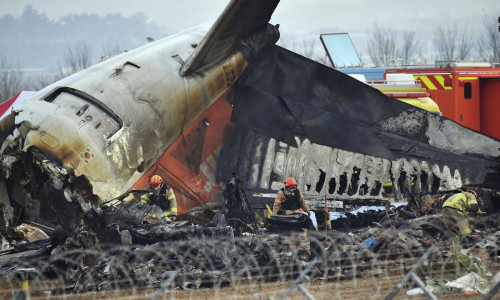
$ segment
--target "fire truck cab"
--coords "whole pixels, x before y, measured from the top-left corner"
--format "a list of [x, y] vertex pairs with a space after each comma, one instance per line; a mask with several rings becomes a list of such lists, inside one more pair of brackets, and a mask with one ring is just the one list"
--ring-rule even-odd
[[460, 124], [495, 138], [500, 139], [500, 66], [488, 63], [468, 62], [436, 62], [435, 68], [407, 68], [387, 69], [383, 76], [387, 78], [395, 74], [412, 74], [414, 79], [420, 82], [430, 96], [437, 104], [442, 114], [446, 117]]

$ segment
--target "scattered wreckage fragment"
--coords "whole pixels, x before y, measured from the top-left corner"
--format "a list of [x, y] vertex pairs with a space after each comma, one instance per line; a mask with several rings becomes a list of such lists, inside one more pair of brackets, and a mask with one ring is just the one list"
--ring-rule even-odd
[[[70, 237], [57, 246], [49, 244], [40, 245], [38, 249], [7, 255], [0, 255], [0, 270], [5, 277], [19, 267], [30, 266], [40, 271], [40, 277], [64, 279], [64, 290], [57, 286], [50, 290], [52, 294], [108, 291], [120, 289], [157, 289], [167, 281], [169, 290], [177, 287], [188, 290], [206, 287], [221, 288], [231, 283], [258, 280], [289, 280], [294, 278], [316, 258], [318, 262], [309, 275], [313, 279], [344, 280], [384, 274], [383, 268], [394, 268], [394, 262], [418, 257], [432, 244], [441, 249], [434, 253], [431, 263], [438, 271], [429, 274], [424, 272], [418, 276], [453, 276], [454, 280], [466, 274], [451, 272], [456, 268], [451, 266], [458, 254], [449, 253], [450, 239], [438, 229], [439, 215], [433, 214], [408, 220], [403, 219], [395, 212], [387, 216], [376, 226], [332, 230], [327, 233], [311, 231], [308, 237], [311, 249], [290, 247], [295, 244], [293, 235], [266, 231], [262, 234], [250, 234], [234, 235], [240, 230], [217, 222], [223, 219], [240, 218], [234, 224], [252, 224], [250, 207], [236, 175], [226, 185], [225, 200], [226, 206], [221, 208], [219, 214], [213, 213], [213, 221], [206, 226], [195, 225], [187, 221], [173, 222], [162, 220], [158, 223], [137, 224], [135, 214], [148, 214], [144, 207], [130, 204], [114, 205], [112, 212], [119, 208], [120, 217], [107, 218], [109, 225], [100, 233], [93, 232], [88, 226], [78, 226], [75, 237]], [[497, 215], [493, 215], [482, 225], [480, 235], [489, 239], [489, 245], [469, 247], [469, 249], [482, 249], [479, 256], [494, 261], [500, 252], [500, 235], [496, 232], [499, 225]], [[473, 270], [478, 273], [484, 266], [472, 253], [467, 261], [463, 260], [463, 254], [459, 254], [461, 270]], [[439, 271], [443, 265], [449, 266], [443, 271]], [[453, 249], [459, 249], [460, 245], [456, 244]], [[87, 219], [92, 223], [101, 221]]]
[[[496, 215], [492, 220], [496, 225], [485, 230], [484, 237], [488, 237], [490, 246], [476, 245], [465, 250], [455, 243], [450, 253], [450, 240], [438, 237], [430, 226], [416, 226], [410, 223], [417, 220], [401, 220], [400, 224], [385, 222], [381, 227], [365, 228], [348, 232], [331, 231], [328, 240], [316, 235], [310, 235], [311, 250], [309, 254], [300, 248], [292, 249], [288, 246], [294, 244], [286, 234], [269, 234], [234, 237], [229, 227], [201, 227], [183, 222], [176, 225], [166, 223], [146, 224], [138, 227], [120, 228], [121, 232], [130, 231], [132, 236], [141, 242], [130, 245], [103, 244], [91, 247], [82, 247], [68, 241], [54, 249], [48, 248], [44, 251], [25, 256], [21, 259], [11, 256], [0, 255], [0, 268], [3, 277], [13, 273], [16, 267], [29, 266], [38, 269], [42, 279], [64, 279], [64, 284], [50, 288], [52, 294], [108, 291], [120, 289], [157, 289], [168, 281], [168, 288], [194, 289], [203, 287], [220, 288], [232, 283], [243, 282], [285, 280], [293, 279], [308, 266], [313, 258], [319, 261], [308, 276], [313, 279], [340, 281], [396, 272], [394, 262], [405, 265], [401, 277], [420, 255], [432, 244], [439, 250], [433, 251], [428, 267], [419, 272], [420, 278], [432, 279], [433, 285], [445, 287], [446, 280], [451, 282], [472, 271], [489, 281], [488, 269], [484, 263], [485, 260], [499, 264], [500, 235], [496, 231], [498, 220]], [[120, 238], [117, 230], [113, 237]]]

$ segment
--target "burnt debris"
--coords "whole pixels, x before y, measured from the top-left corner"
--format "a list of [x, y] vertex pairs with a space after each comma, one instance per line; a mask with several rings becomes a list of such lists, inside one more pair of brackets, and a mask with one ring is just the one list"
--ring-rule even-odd
[[[272, 217], [264, 224], [250, 206], [236, 174], [226, 185], [224, 208], [204, 214], [213, 218], [202, 226], [189, 221], [173, 222], [163, 219], [156, 223], [144, 222], [145, 216], [154, 208], [135, 202], [121, 202], [110, 207], [88, 210], [69, 236], [61, 238], [66, 232], [60, 229], [49, 233], [51, 238], [24, 242], [20, 233], [30, 231], [19, 228], [17, 236], [4, 234], [4, 242], [14, 246], [0, 252], [0, 275], [8, 279], [19, 267], [32, 267], [39, 271], [41, 279], [61, 279], [64, 284], [50, 289], [51, 294], [109, 291], [119, 289], [157, 289], [162, 286], [167, 289], [223, 288], [233, 282], [250, 281], [288, 280], [296, 277], [314, 258], [318, 262], [308, 276], [325, 280], [340, 280], [380, 274], [381, 267], [397, 260], [417, 258], [432, 244], [437, 247], [432, 256], [432, 265], [449, 265], [454, 254], [449, 252], [450, 245], [472, 249], [467, 265], [486, 272], [474, 257], [498, 263], [500, 244], [499, 220], [497, 213], [478, 218], [473, 224], [475, 229], [473, 236], [459, 240], [443, 226], [438, 208], [445, 195], [414, 197], [405, 205], [355, 214], [346, 212], [346, 218], [332, 220], [333, 230], [317, 231], [310, 227], [307, 236], [303, 236], [300, 228], [307, 227], [299, 215], [291, 216], [294, 220], [283, 220], [283, 216]], [[452, 266], [440, 270], [450, 276]]]

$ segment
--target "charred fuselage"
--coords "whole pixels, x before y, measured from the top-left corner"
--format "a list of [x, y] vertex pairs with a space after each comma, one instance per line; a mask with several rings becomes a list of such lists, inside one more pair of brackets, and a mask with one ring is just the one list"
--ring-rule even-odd
[[[206, 45], [198, 51], [212, 59], [209, 63], [193, 58], [189, 64], [185, 62], [196, 49], [207, 32], [208, 26], [202, 26], [158, 41], [108, 59], [44, 88], [25, 101], [13, 114], [2, 122], [2, 155], [3, 186], [7, 191], [4, 201], [15, 200], [26, 212], [34, 205], [42, 206], [41, 210], [54, 206], [54, 197], [77, 205], [76, 212], [89, 210], [83, 203], [98, 204], [123, 194], [149, 170], [163, 153], [203, 111], [228, 90], [242, 74], [251, 56], [255, 56], [260, 48], [277, 41], [279, 35], [277, 29], [264, 22], [250, 31], [245, 27], [244, 36], [232, 34], [232, 44], [226, 43], [229, 37], [225, 35], [226, 51], [209, 56], [218, 49], [206, 50]], [[224, 14], [243, 10], [235, 1]], [[277, 2], [264, 14], [264, 19], [271, 14]], [[190, 69], [180, 71], [183, 65], [196, 66]], [[31, 214], [40, 216], [40, 209], [35, 209]], [[214, 28], [228, 25], [215, 22]], [[54, 191], [59, 191], [59, 196], [53, 195]], [[59, 214], [65, 212], [58, 209]]]

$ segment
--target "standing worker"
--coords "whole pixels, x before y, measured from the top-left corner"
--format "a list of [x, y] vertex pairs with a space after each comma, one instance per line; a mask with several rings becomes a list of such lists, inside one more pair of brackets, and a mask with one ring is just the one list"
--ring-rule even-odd
[[477, 201], [478, 198], [476, 192], [472, 190], [466, 190], [468, 191], [455, 194], [451, 196], [444, 202], [442, 206], [442, 210], [445, 226], [449, 229], [453, 230], [463, 236], [471, 235], [471, 229], [469, 228], [468, 215], [471, 213], [477, 215], [482, 214], [479, 206]]
[[[141, 202], [142, 202], [148, 205], [155, 205], [161, 208], [163, 212], [161, 218], [169, 218], [173, 221], [175, 221], [177, 214], [177, 205], [175, 195], [173, 191], [163, 180], [159, 175], [153, 175], [150, 180], [150, 185], [148, 189], [150, 192], [149, 194], [145, 194], [141, 196]], [[153, 214], [151, 217], [156, 218]]]

